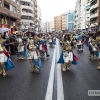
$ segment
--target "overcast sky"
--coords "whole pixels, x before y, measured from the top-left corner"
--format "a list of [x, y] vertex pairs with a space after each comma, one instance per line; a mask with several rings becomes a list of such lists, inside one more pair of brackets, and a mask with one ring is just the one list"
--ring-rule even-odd
[[41, 8], [42, 14], [42, 20], [50, 20], [51, 18], [51, 21], [54, 17], [55, 16], [60, 15], [66, 12], [67, 11], [71, 10], [75, 10], [76, 1], [78, 0], [37, 0], [37, 2], [40, 8]]

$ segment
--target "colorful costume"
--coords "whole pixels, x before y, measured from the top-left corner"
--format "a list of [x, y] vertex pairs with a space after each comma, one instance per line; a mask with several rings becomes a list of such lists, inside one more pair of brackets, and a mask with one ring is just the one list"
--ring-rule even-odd
[[76, 38], [77, 40], [76, 47], [78, 51], [83, 51], [83, 44], [84, 44], [82, 40], [82, 36], [77, 36]]
[[[27, 58], [31, 61], [33, 62], [31, 62], [32, 66], [31, 68], [33, 68], [29, 71], [32, 72], [37, 71], [35, 72], [39, 73], [42, 67], [42, 65], [39, 52], [35, 44], [34, 45], [34, 41], [31, 37], [31, 39], [29, 39], [28, 50], [29, 54]], [[32, 65], [32, 63], [33, 63], [33, 64]]]
[[19, 59], [23, 59], [23, 57], [27, 57], [26, 56], [25, 52], [26, 54], [26, 49], [24, 45], [24, 43], [21, 37], [18, 37], [17, 42], [17, 57], [18, 55]]
[[99, 59], [98, 65], [99, 63], [99, 65], [97, 69], [100, 69], [100, 32], [99, 35], [96, 39], [97, 46], [97, 50], [96, 54]]
[[5, 40], [1, 38], [0, 39], [0, 75], [3, 75], [4, 78], [7, 74], [6, 71], [11, 69], [15, 67], [14, 66], [8, 55], [8, 53], [3, 45], [3, 44]]
[[78, 59], [74, 54], [72, 51], [72, 50], [71, 46], [69, 42], [68, 41], [65, 45], [60, 57], [58, 63], [64, 64], [63, 65], [62, 71], [63, 69], [63, 71], [70, 70], [69, 68], [71, 65], [72, 64], [77, 64], [77, 62], [76, 62]]

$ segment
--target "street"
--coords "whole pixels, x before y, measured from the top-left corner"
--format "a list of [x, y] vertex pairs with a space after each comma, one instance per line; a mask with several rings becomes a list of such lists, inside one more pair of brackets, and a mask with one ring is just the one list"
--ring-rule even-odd
[[88, 56], [89, 54], [88, 47], [86, 46], [85, 45], [84, 50], [85, 51], [81, 52], [76, 51], [76, 48], [74, 51], [75, 55], [79, 58], [78, 63], [77, 65], [72, 65], [69, 72], [62, 72], [61, 69], [61, 65], [56, 63], [59, 58], [61, 52], [61, 48], [57, 39], [57, 45], [53, 48], [48, 47], [50, 56], [48, 59], [46, 56], [44, 60], [42, 60], [43, 66], [42, 70], [41, 70], [40, 74], [33, 73], [29, 73], [30, 68], [31, 68], [28, 60], [17, 60], [16, 54], [14, 57], [13, 55], [13, 58], [16, 63], [15, 68], [7, 72], [7, 76], [6, 78], [2, 78], [0, 75], [0, 100], [100, 100], [100, 97], [89, 97], [88, 94], [88, 90], [100, 90], [100, 71], [96, 69], [98, 65], [98, 61], [89, 60]]

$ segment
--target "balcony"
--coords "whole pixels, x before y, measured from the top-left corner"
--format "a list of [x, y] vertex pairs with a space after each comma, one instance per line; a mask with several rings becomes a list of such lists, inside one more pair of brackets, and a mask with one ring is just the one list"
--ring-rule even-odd
[[99, 16], [98, 12], [94, 14], [92, 14], [91, 13], [90, 18], [98, 17]]
[[90, 7], [90, 10], [96, 8], [100, 7], [99, 6], [99, 0], [98, 0], [96, 4], [95, 4]]
[[20, 0], [20, 1], [32, 3], [33, 5], [33, 1], [31, 0]]
[[93, 24], [92, 22], [90, 27], [93, 27], [98, 26], [98, 22], [94, 22]]
[[33, 8], [29, 6], [25, 5], [21, 5], [21, 9], [24, 10], [22, 9], [29, 10], [32, 14], [33, 12]]
[[33, 17], [33, 14], [32, 13], [22, 12], [21, 11], [21, 15], [24, 16], [28, 16]]
[[23, 19], [20, 21], [23, 23], [29, 23], [33, 24], [34, 23], [33, 20], [28, 19], [30, 20], [26, 19], [27, 20]]

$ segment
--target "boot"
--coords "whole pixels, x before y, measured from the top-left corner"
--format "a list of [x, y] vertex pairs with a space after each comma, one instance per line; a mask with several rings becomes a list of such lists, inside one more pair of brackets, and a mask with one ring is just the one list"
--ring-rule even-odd
[[67, 65], [67, 70], [70, 71], [70, 69]]
[[96, 55], [95, 56], [94, 54], [93, 59], [96, 60]]
[[35, 69], [36, 73], [40, 73], [39, 68], [37, 65]]
[[28, 72], [33, 73], [35, 71], [34, 68], [30, 68], [32, 69]]
[[0, 75], [2, 75], [3, 71], [1, 69], [0, 71]]
[[64, 62], [62, 70], [65, 72], [67, 69], [66, 68], [66, 64]]
[[23, 55], [22, 57], [21, 55], [21, 59], [24, 59]]
[[7, 74], [4, 68], [3, 71], [3, 77], [6, 77], [7, 75]]
[[100, 62], [98, 62], [99, 65], [97, 69], [100, 70]]
[[50, 56], [46, 50], [46, 57], [49, 57]]

